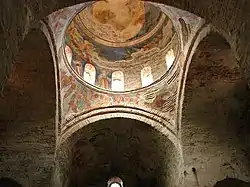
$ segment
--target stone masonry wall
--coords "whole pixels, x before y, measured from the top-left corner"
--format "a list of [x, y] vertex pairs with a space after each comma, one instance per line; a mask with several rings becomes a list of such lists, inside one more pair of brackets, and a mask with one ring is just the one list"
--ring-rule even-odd
[[0, 98], [0, 177], [8, 177], [17, 181], [26, 187], [44, 187], [49, 186], [51, 179], [51, 175], [53, 166], [55, 143], [55, 84], [53, 67], [53, 63], [47, 41], [44, 35], [39, 31], [31, 31], [21, 46], [20, 51], [15, 60], [10, 78], [4, 91], [4, 96]]
[[250, 181], [250, 156], [249, 152], [250, 148], [249, 133], [250, 135], [249, 116], [249, 97], [250, 91], [240, 73], [238, 64], [234, 57], [229, 45], [219, 35], [211, 34], [205, 38], [198, 47], [193, 57], [188, 74], [186, 86], [182, 122], [182, 133], [183, 151], [185, 167], [186, 183], [186, 187], [197, 186], [203, 186], [212, 187], [215, 183], [228, 177], [242, 180], [248, 182]]

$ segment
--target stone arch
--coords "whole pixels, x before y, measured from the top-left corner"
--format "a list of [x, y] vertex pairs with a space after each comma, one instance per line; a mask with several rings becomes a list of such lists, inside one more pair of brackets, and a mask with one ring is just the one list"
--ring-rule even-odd
[[182, 75], [179, 89], [178, 96], [179, 97], [177, 106], [178, 108], [177, 114], [177, 118], [178, 122], [177, 123], [177, 128], [179, 132], [181, 129], [181, 121], [182, 115], [183, 101], [185, 97], [184, 95], [185, 91], [186, 81], [188, 74], [191, 62], [194, 54], [200, 43], [211, 33], [216, 33], [216, 34], [221, 36], [228, 44], [230, 47], [236, 61], [237, 60], [238, 62], [238, 58], [237, 54], [234, 49], [235, 45], [233, 44], [233, 40], [224, 33], [220, 32], [210, 24], [205, 24], [199, 29], [194, 38], [190, 46], [187, 54], [185, 55], [187, 56], [184, 63]]
[[175, 134], [172, 130], [168, 128], [168, 122], [163, 118], [154, 114], [152, 114], [146, 111], [135, 108], [125, 107], [108, 107], [110, 108], [106, 108], [96, 109], [87, 113], [84, 113], [80, 115], [75, 117], [72, 121], [69, 121], [62, 131], [62, 134], [57, 144], [57, 146], [59, 146], [65, 142], [72, 134], [76, 132], [82, 128], [100, 120], [116, 118], [126, 118], [144, 122], [150, 126], [166, 136], [173, 142], [176, 147], [176, 148], [181, 149], [178, 139]]
[[[101, 114], [94, 115], [76, 123], [73, 127], [66, 130], [62, 136], [61, 140], [58, 143], [55, 159], [56, 163], [54, 179], [54, 184], [60, 186], [61, 186], [65, 183], [69, 182], [68, 178], [63, 174], [66, 170], [67, 176], [72, 170], [65, 169], [72, 163], [68, 162], [65, 166], [65, 162], [60, 161], [63, 160], [70, 160], [72, 156], [72, 151], [68, 148], [73, 147], [72, 141], [77, 142], [82, 136], [81, 131], [85, 129], [91, 128], [91, 125], [96, 124], [106, 120], [111, 120], [109, 121], [115, 120], [120, 121], [127, 120], [131, 120], [139, 123], [143, 123], [144, 125], [149, 126], [147, 128], [151, 129], [155, 132], [159, 133], [164, 137], [168, 139], [168, 140], [173, 146], [174, 151], [173, 154], [177, 154], [178, 159], [178, 163], [174, 167], [178, 167], [174, 170], [178, 170], [178, 174], [177, 179], [178, 177], [179, 186], [182, 182], [183, 173], [182, 170], [182, 151], [181, 147], [180, 142], [177, 137], [160, 122], [156, 119], [145, 116], [145, 113], [141, 113], [141, 115], [136, 114], [133, 110], [129, 109], [130, 112], [126, 113], [126, 111], [118, 108], [106, 110]], [[98, 125], [102, 128], [100, 124]], [[129, 127], [129, 123], [127, 123]]]
[[211, 31], [211, 25], [204, 25], [204, 26], [200, 28], [193, 40], [188, 52], [186, 55], [187, 56], [185, 61], [183, 65], [183, 69], [178, 93], [178, 98], [177, 109], [177, 129], [179, 133], [181, 131], [181, 127], [182, 121], [181, 123], [182, 117], [182, 113], [184, 97], [186, 81], [188, 73], [192, 58], [199, 44]]
[[[60, 132], [58, 132], [60, 128], [58, 127], [59, 123], [61, 120], [61, 106], [60, 88], [60, 82], [59, 77], [60, 79], [59, 72], [58, 63], [59, 59], [57, 53], [56, 45], [55, 42], [53, 34], [50, 27], [47, 23], [46, 20], [42, 20], [41, 22], [40, 20], [40, 27], [39, 27], [41, 31], [47, 39], [47, 43], [49, 46], [51, 54], [53, 66], [54, 74], [54, 79], [51, 79], [54, 81], [55, 89], [55, 114], [54, 119], [55, 117], [55, 130], [56, 138]], [[62, 49], [60, 50], [66, 50], [64, 49], [60, 48]], [[62, 51], [61, 52], [62, 54]]]
[[245, 110], [249, 105], [249, 90], [246, 83], [241, 74], [240, 68], [230, 45], [223, 36], [215, 32], [214, 33], [209, 26], [203, 28], [197, 36], [190, 51], [184, 70], [183, 80], [183, 93], [180, 106], [179, 110], [183, 110], [181, 114], [181, 128], [183, 147], [184, 166], [186, 170], [186, 182], [187, 186], [197, 185], [204, 186], [213, 186], [217, 181], [227, 177], [242, 176], [245, 180], [249, 180], [250, 176], [248, 162], [248, 153], [244, 152], [249, 148], [246, 142], [247, 134], [250, 130], [248, 126], [249, 122], [247, 118], [242, 119], [242, 116], [248, 115]]

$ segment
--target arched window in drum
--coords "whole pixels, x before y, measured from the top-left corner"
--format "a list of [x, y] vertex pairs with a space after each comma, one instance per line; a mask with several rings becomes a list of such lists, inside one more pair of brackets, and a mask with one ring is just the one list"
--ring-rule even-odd
[[96, 71], [95, 67], [91, 64], [87, 63], [85, 66], [84, 71], [84, 76], [83, 74], [84, 81], [88, 82], [90, 84], [95, 85], [96, 75]]
[[122, 71], [116, 71], [112, 73], [112, 90], [115, 91], [124, 91], [124, 75]]

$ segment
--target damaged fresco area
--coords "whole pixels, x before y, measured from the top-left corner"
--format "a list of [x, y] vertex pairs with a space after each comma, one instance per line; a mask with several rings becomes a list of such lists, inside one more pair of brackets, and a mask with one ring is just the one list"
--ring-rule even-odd
[[176, 29], [180, 34], [182, 40], [181, 41], [183, 50], [186, 51], [189, 47], [191, 42], [199, 28], [205, 23], [204, 19], [201, 18], [196, 15], [191, 13], [174, 7], [168, 6], [162, 6], [159, 4], [155, 3], [154, 5], [158, 7], [164, 12], [168, 12], [168, 14], [171, 18]]
[[49, 15], [47, 18], [48, 23], [53, 33], [53, 38], [55, 39], [57, 50], [59, 50], [59, 49], [62, 44], [64, 33], [69, 21], [75, 13], [79, 12], [82, 8], [89, 6], [91, 4], [89, 1], [88, 3], [84, 3], [62, 9], [59, 10]]

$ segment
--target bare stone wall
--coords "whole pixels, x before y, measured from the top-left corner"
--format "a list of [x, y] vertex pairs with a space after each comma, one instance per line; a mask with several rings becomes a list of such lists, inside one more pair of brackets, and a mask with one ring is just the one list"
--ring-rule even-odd
[[182, 135], [184, 162], [185, 164], [186, 186], [213, 186], [216, 182], [228, 177], [239, 179], [245, 181], [250, 181], [250, 156], [249, 152], [250, 148], [249, 140], [250, 129], [249, 124], [249, 111], [250, 91], [240, 73], [238, 64], [229, 46], [219, 35], [214, 34], [206, 37], [204, 41], [199, 45], [193, 57], [188, 74], [186, 87], [182, 123]]
[[0, 177], [9, 177], [19, 182], [25, 187], [45, 187], [50, 185], [53, 165], [55, 144], [55, 88], [53, 64], [47, 41], [44, 35], [39, 31], [31, 31], [22, 45], [13, 65], [12, 72], [5, 89], [2, 97], [0, 97]]
[[15, 121], [17, 122], [0, 122], [1, 127], [0, 156], [0, 176], [12, 178], [20, 183], [25, 187], [32, 186], [37, 186], [46, 187], [50, 186], [54, 155], [54, 145], [55, 140], [54, 135], [54, 118], [46, 121], [40, 122], [35, 121], [31, 122]]
[[[0, 77], [0, 85], [2, 89], [4, 85], [4, 80], [6, 80], [11, 70], [11, 64], [13, 59], [16, 54], [18, 47], [18, 46], [26, 34], [26, 30], [24, 29], [28, 29], [30, 25], [28, 25], [26, 17], [28, 12], [25, 9], [25, 5], [23, 2], [19, 1], [1, 1], [0, 5], [1, 9], [0, 14], [0, 35], [1, 39], [0, 46], [1, 53], [0, 54], [1, 61], [0, 66], [0, 72], [1, 70]], [[16, 12], [17, 12], [19, 13], [15, 16], [11, 13]]]

